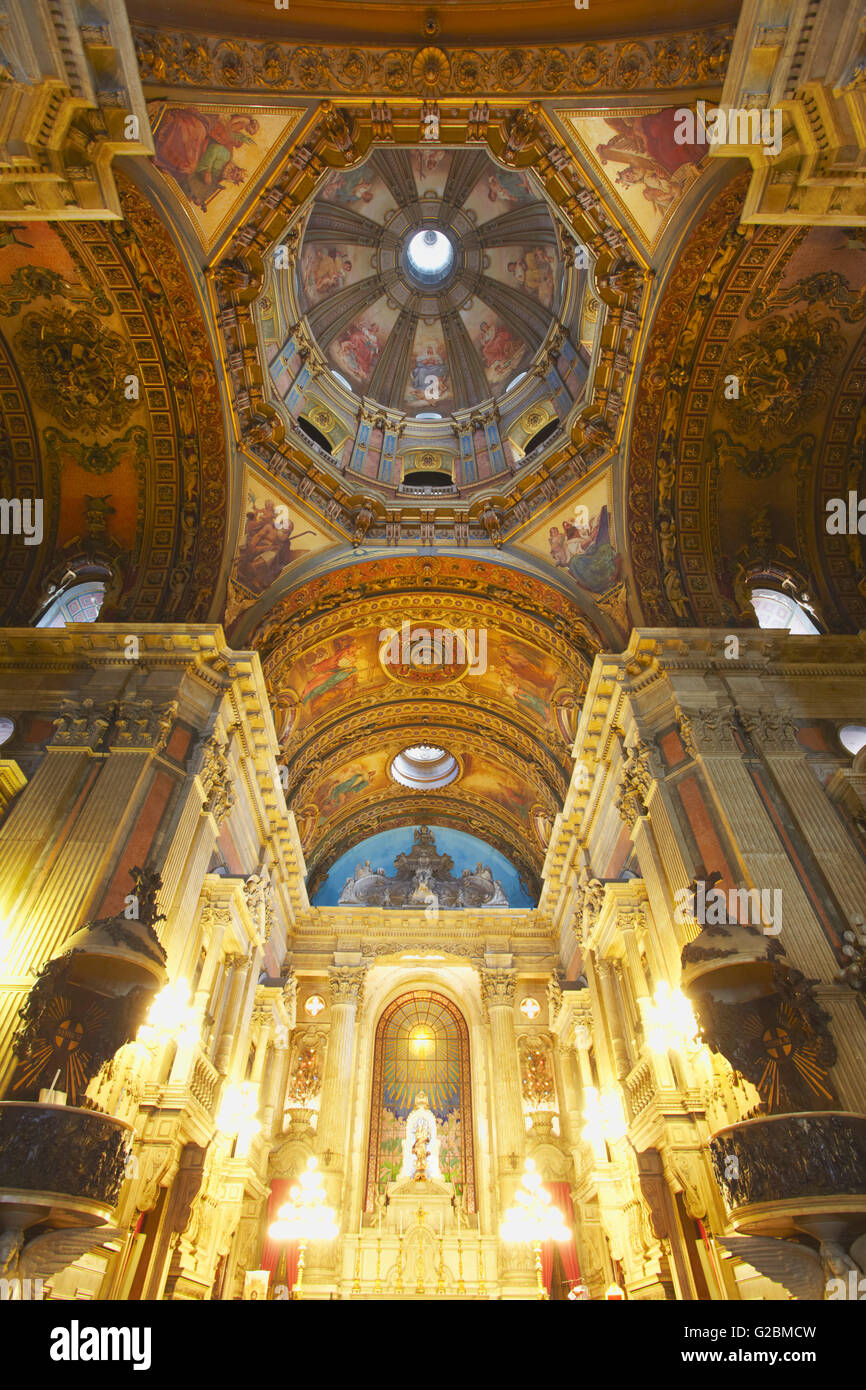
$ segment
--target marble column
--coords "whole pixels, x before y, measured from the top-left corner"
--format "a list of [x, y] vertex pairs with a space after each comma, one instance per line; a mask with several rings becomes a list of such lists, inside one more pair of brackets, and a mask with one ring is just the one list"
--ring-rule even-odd
[[229, 1074], [237, 1029], [243, 1003], [246, 982], [248, 957], [241, 954], [236, 954], [226, 958], [226, 964], [231, 970], [227, 1002], [221, 1022], [219, 1038], [215, 1053], [215, 1064], [218, 1070], [225, 1075]]
[[497, 1144], [499, 1174], [511, 1175], [522, 1171], [526, 1140], [514, 1015], [514, 1002], [516, 987], [516, 972], [512, 969], [490, 969], [482, 968], [480, 972], [482, 997], [490, 1027], [492, 1066], [494, 1120]]
[[316, 1135], [316, 1147], [318, 1154], [332, 1154], [328, 1167], [342, 1168], [351, 1107], [356, 1017], [362, 997], [367, 966], [334, 966], [329, 969], [331, 1004], [327, 1054], [320, 1099], [320, 1107]]

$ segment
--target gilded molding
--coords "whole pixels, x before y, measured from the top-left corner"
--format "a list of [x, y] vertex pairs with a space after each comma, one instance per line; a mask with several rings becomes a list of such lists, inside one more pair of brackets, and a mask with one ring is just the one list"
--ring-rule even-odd
[[[314, 96], [453, 97], [533, 94], [539, 96], [658, 91], [705, 85], [716, 87], [723, 81], [734, 33], [728, 24], [646, 39], [631, 38], [573, 45], [510, 48], [368, 47], [336, 47], [228, 38], [136, 25], [133, 30], [142, 81], [146, 84], [239, 92], [266, 91]], [[387, 131], [389, 121], [377, 111], [378, 127]], [[482, 110], [476, 117], [476, 129], [485, 124]]]

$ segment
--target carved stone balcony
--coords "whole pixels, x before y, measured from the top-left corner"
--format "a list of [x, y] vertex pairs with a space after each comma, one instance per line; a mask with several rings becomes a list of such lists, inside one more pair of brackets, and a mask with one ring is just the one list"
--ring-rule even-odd
[[783, 1236], [800, 1229], [825, 1239], [837, 1237], [851, 1225], [866, 1226], [866, 1116], [836, 1111], [761, 1116], [721, 1129], [710, 1142], [712, 1164], [732, 1222], [738, 1230]]

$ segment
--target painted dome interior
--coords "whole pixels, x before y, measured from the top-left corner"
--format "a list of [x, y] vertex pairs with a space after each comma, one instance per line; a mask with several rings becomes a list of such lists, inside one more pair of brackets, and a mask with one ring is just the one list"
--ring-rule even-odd
[[[525, 457], [558, 436], [584, 394], [594, 345], [583, 324], [587, 274], [564, 255], [563, 234], [531, 171], [505, 168], [485, 150], [421, 145], [412, 148], [378, 149], [356, 167], [331, 171], [321, 180], [302, 221], [293, 274], [270, 270], [259, 304], [259, 324], [270, 362], [275, 405], [293, 417], [296, 436], [369, 484], [469, 489], [520, 465]], [[369, 431], [358, 440], [359, 411], [369, 416]], [[492, 435], [483, 416], [498, 411], [498, 428]], [[311, 352], [289, 330], [298, 324]]]

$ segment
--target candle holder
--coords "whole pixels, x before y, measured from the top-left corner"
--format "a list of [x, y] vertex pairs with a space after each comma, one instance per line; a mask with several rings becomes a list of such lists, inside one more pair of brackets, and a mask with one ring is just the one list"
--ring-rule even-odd
[[423, 1261], [423, 1233], [426, 1213], [420, 1205], [417, 1212], [418, 1228], [418, 1245], [416, 1279], [416, 1294], [423, 1295], [425, 1291]]
[[376, 1273], [376, 1279], [374, 1292], [377, 1294], [382, 1294], [381, 1275], [381, 1232], [377, 1237]]
[[440, 1232], [439, 1243], [438, 1278], [436, 1291], [438, 1296], [445, 1293], [444, 1264], [444, 1242], [442, 1234]]
[[361, 1291], [360, 1275], [361, 1253], [361, 1235], [359, 1230], [357, 1243], [353, 1278], [352, 1291], [353, 1295], [360, 1295]]
[[481, 1298], [487, 1298], [487, 1290], [485, 1282], [485, 1272], [483, 1248], [483, 1243], [479, 1234], [479, 1281], [478, 1293]]
[[395, 1291], [400, 1294], [404, 1293], [403, 1274], [403, 1235], [401, 1231], [398, 1237], [397, 1261]]
[[466, 1291], [463, 1272], [462, 1239], [458, 1236], [457, 1244], [458, 1248], [458, 1282], [457, 1293], [465, 1295]]

